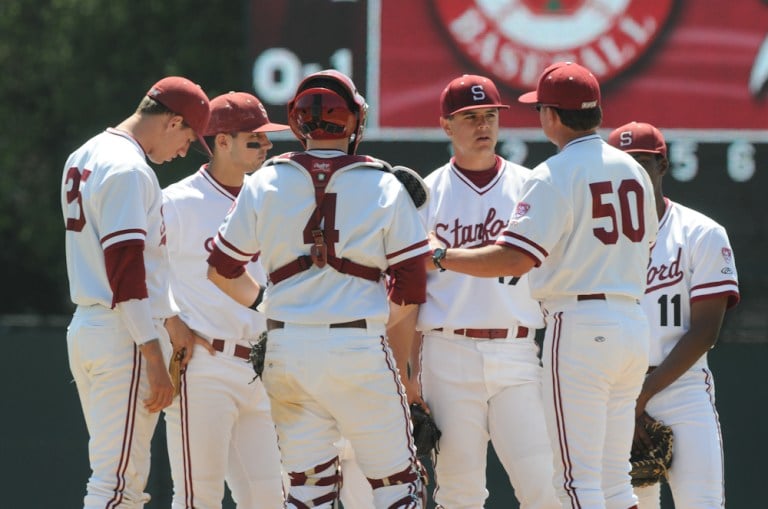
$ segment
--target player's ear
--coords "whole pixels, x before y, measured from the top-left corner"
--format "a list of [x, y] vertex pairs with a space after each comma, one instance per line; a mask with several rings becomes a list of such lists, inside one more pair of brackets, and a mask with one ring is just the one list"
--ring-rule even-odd
[[441, 128], [443, 128], [443, 129], [448, 136], [452, 135], [452, 131], [449, 119], [446, 118], [441, 116], [439, 119]]
[[670, 167], [670, 163], [668, 158], [658, 154], [657, 158], [659, 175], [663, 177], [666, 174]]
[[168, 122], [168, 126], [172, 129], [179, 127], [183, 128], [186, 127], [183, 116], [177, 114], [171, 113], [170, 118]]

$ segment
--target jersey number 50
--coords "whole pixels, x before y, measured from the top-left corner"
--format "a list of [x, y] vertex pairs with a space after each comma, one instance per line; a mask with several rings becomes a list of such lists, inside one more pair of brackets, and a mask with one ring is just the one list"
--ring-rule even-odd
[[78, 232], [82, 231], [86, 223], [86, 221], [83, 210], [82, 197], [80, 189], [81, 183], [86, 181], [92, 171], [86, 169], [81, 173], [77, 167], [71, 167], [67, 172], [65, 181], [66, 187], [66, 197], [68, 205], [66, 224], [66, 230]]
[[[644, 194], [642, 186], [638, 181], [631, 179], [620, 181], [618, 189], [614, 194], [612, 182], [606, 181], [590, 183], [590, 187], [592, 198], [592, 218], [609, 218], [612, 226], [609, 230], [602, 227], [592, 229], [594, 234], [603, 244], [609, 245], [616, 244], [619, 239], [619, 233], [616, 208], [613, 203], [618, 198], [621, 228], [621, 233], [632, 242], [640, 242], [643, 238], [645, 233], [644, 216]], [[636, 224], [632, 222], [634, 217]]]

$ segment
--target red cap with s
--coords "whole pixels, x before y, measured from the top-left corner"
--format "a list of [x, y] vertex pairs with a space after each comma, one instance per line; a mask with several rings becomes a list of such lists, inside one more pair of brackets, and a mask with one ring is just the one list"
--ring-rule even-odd
[[493, 81], [482, 76], [466, 74], [451, 81], [443, 90], [440, 99], [442, 116], [446, 118], [462, 111], [478, 108], [509, 108], [509, 106], [501, 103], [500, 95]]
[[613, 146], [629, 153], [648, 153], [659, 154], [666, 158], [667, 154], [667, 149], [664, 137], [659, 130], [651, 124], [639, 122], [630, 122], [612, 131], [608, 138], [608, 143]]

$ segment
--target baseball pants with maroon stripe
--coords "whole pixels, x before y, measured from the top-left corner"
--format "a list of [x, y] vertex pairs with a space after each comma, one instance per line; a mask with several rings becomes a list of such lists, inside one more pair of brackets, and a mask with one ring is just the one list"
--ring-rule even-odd
[[[138, 348], [125, 327], [119, 313], [99, 305], [78, 307], [67, 330], [69, 365], [77, 387], [89, 435], [89, 455], [92, 472], [88, 481], [84, 509], [125, 508], [142, 508], [150, 498], [144, 491], [149, 474], [151, 443], [159, 413], [151, 413], [145, 409], [143, 402], [150, 392], [145, 363]], [[166, 358], [170, 355], [170, 338], [160, 321], [156, 321], [155, 327]]]
[[406, 398], [392, 353], [386, 341], [384, 324], [368, 324], [367, 328], [336, 328], [286, 323], [283, 328], [270, 330], [263, 378], [265, 387], [269, 395], [284, 468], [292, 479], [288, 507], [314, 506], [320, 508], [330, 508], [339, 486], [334, 477], [339, 454], [338, 442], [343, 435], [353, 446], [358, 466], [371, 483], [378, 484], [373, 491], [374, 506], [378, 508], [420, 508], [425, 487], [420, 472], [410, 431], [410, 417]]
[[[260, 380], [251, 381], [254, 377], [253, 367], [246, 359], [233, 355], [237, 343], [228, 340], [222, 350], [212, 355], [200, 345], [195, 346], [194, 355], [182, 377], [181, 393], [165, 411], [169, 457], [174, 484], [173, 509], [221, 509], [225, 480], [238, 507], [253, 509], [271, 509], [282, 507], [284, 498], [279, 451], [268, 398]], [[250, 351], [244, 340], [239, 351]]]
[[[725, 507], [722, 437], [718, 413], [715, 406], [715, 388], [712, 373], [708, 368], [696, 367], [689, 370], [669, 386], [651, 398], [646, 407], [646, 413], [672, 427], [674, 436], [672, 465], [669, 471], [669, 485], [676, 507], [704, 509], [720, 509]], [[635, 489], [642, 509], [658, 509], [660, 505], [660, 485], [656, 484], [650, 487]]]
[[644, 312], [636, 300], [620, 297], [599, 300], [577, 301], [575, 297], [543, 302], [547, 326], [542, 354], [543, 368], [543, 397], [548, 429], [555, 454], [555, 487], [564, 508], [593, 509], [627, 509], [638, 503], [630, 483], [629, 460], [635, 423], [634, 410], [648, 364], [649, 328]]

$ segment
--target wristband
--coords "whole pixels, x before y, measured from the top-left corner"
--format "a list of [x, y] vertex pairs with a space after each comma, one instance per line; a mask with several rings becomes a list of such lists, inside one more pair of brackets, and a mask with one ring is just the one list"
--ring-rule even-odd
[[249, 306], [249, 310], [250, 309], [257, 311], [257, 307], [261, 304], [265, 291], [265, 287], [261, 286], [258, 294], [254, 302]]
[[438, 248], [434, 250], [432, 257], [433, 264], [437, 267], [441, 273], [447, 270], [442, 266], [440, 262], [446, 257], [447, 248]]

